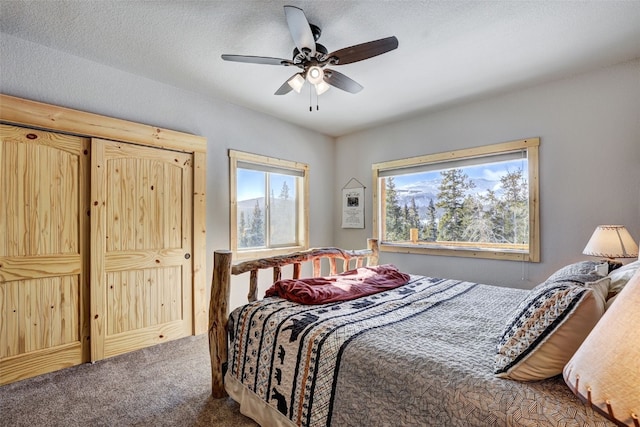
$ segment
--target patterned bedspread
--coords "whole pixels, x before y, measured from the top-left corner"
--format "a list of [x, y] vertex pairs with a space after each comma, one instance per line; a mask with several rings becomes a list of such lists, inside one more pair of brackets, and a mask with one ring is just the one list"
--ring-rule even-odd
[[413, 276], [408, 284], [393, 290], [351, 301], [313, 306], [303, 306], [278, 298], [268, 298], [236, 309], [230, 316], [230, 350], [227, 376], [240, 383], [254, 396], [261, 399], [297, 426], [430, 426], [471, 426], [508, 425], [555, 426], [606, 426], [612, 424], [578, 401], [560, 378], [531, 383], [520, 383], [494, 377], [492, 372], [496, 343], [509, 313], [528, 291], [418, 276]]

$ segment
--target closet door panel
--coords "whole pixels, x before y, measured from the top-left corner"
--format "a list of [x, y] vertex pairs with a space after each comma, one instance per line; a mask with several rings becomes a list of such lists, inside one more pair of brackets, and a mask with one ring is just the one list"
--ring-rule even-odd
[[192, 334], [192, 228], [193, 184], [192, 155], [154, 148], [94, 139], [92, 143], [92, 231], [91, 236], [92, 258], [92, 315], [92, 361]]
[[87, 245], [84, 241], [88, 228], [87, 208], [88, 198], [86, 182], [88, 178], [89, 139], [0, 124], [0, 246], [0, 384], [10, 382], [84, 362], [87, 354], [84, 350], [89, 324], [82, 319], [87, 314], [88, 288], [86, 279]]

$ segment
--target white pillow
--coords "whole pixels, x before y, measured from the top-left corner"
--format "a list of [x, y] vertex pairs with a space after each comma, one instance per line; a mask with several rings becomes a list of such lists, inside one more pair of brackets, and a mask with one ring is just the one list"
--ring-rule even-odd
[[608, 276], [611, 280], [609, 288], [609, 298], [619, 293], [626, 284], [640, 267], [640, 260], [630, 263], [612, 271]]
[[640, 310], [640, 271], [638, 271], [624, 288], [611, 306], [605, 313], [564, 368], [563, 373], [565, 381], [572, 391], [584, 401], [598, 411], [613, 420], [619, 425], [637, 425], [640, 414], [640, 326]]

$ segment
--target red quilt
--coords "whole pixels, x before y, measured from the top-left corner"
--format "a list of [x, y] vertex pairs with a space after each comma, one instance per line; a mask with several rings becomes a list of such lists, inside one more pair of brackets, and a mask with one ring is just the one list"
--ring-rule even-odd
[[283, 279], [276, 282], [266, 291], [265, 296], [278, 296], [298, 303], [310, 305], [350, 300], [396, 288], [407, 283], [411, 279], [409, 275], [401, 272], [393, 265], [388, 264], [378, 266], [362, 267], [333, 276], [296, 279]]

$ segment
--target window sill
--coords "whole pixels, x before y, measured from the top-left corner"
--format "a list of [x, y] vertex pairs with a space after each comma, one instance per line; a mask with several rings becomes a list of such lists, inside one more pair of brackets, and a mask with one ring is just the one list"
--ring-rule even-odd
[[510, 248], [488, 248], [472, 247], [465, 245], [464, 247], [451, 245], [420, 243], [415, 244], [409, 243], [397, 243], [381, 242], [380, 247], [381, 252], [404, 253], [443, 256], [463, 257], [483, 259], [510, 260], [516, 261], [539, 262], [539, 257], [527, 251]]
[[268, 257], [273, 256], [289, 254], [293, 252], [307, 250], [308, 246], [301, 246], [291, 246], [274, 248], [262, 249], [250, 250], [236, 251], [234, 254], [234, 260], [248, 260]]

